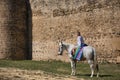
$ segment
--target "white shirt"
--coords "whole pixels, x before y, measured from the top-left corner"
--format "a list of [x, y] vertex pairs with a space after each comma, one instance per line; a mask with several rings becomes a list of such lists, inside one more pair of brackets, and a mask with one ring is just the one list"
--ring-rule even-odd
[[80, 46], [81, 48], [81, 44], [84, 43], [83, 37], [82, 36], [78, 36], [77, 39], [77, 46]]

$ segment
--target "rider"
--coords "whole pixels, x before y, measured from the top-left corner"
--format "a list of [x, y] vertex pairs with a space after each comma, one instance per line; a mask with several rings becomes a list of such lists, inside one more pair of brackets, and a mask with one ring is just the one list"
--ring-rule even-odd
[[[74, 54], [74, 59], [76, 59], [78, 55], [79, 52], [82, 53], [81, 50], [84, 45], [84, 40], [83, 40], [83, 37], [81, 36], [81, 33], [79, 31], [77, 31], [77, 44], [73, 50], [73, 53], [76, 53]], [[76, 48], [77, 48], [77, 49]], [[76, 49], [76, 50], [75, 49]]]

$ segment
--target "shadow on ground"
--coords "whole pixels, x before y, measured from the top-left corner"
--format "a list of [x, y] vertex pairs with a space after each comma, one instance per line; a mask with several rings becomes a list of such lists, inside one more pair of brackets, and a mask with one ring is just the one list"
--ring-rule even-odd
[[[76, 76], [89, 77], [90, 77], [91, 74], [76, 74]], [[115, 77], [113, 75], [109, 75], [105, 74], [103, 75], [99, 75], [99, 77]], [[96, 77], [96, 75], [92, 76], [95, 77]]]

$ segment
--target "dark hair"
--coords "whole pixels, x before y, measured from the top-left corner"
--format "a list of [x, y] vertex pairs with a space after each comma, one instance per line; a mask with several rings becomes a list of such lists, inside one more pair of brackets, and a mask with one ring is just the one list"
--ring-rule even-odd
[[78, 30], [77, 32], [77, 36], [81, 36], [81, 34]]

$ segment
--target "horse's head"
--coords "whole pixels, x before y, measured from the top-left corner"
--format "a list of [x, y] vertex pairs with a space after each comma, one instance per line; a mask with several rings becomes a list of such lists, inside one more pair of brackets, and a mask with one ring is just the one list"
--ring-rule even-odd
[[60, 42], [59, 43], [58, 55], [62, 55], [63, 53], [63, 45], [62, 41]]

